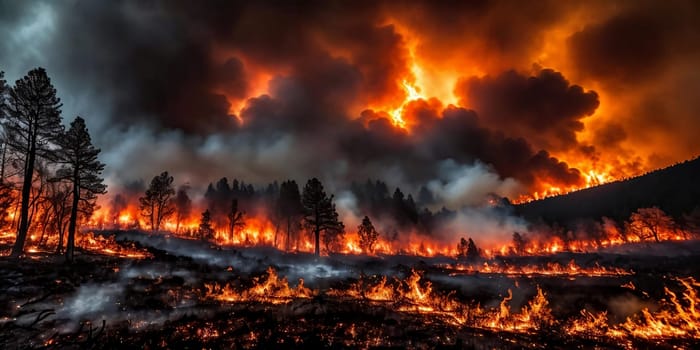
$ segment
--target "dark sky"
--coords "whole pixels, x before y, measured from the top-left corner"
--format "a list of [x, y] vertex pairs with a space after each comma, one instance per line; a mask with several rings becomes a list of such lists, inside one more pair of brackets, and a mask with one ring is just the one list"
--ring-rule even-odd
[[[438, 191], [467, 191], [458, 201], [490, 191], [509, 196], [583, 186], [595, 175], [609, 179], [632, 175], [700, 155], [700, 3], [696, 1], [322, 1], [24, 1], [0, 0], [0, 68], [11, 83], [36, 65], [46, 67], [64, 103], [63, 114], [66, 123], [79, 114], [86, 119], [96, 144], [102, 148], [108, 182], [116, 187], [167, 170], [175, 174], [177, 183], [189, 182], [200, 187], [225, 175], [256, 183], [292, 178], [301, 181], [317, 175], [332, 187], [371, 177], [411, 188], [431, 182]], [[413, 101], [406, 86], [416, 89], [421, 98]], [[397, 126], [394, 116], [400, 115], [404, 126]]]

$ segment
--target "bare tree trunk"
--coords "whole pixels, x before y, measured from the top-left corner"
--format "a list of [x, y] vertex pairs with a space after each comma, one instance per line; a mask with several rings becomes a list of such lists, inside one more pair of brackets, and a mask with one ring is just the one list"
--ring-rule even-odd
[[34, 168], [34, 163], [36, 155], [36, 135], [32, 135], [30, 150], [29, 150], [26, 161], [21, 200], [20, 219], [20, 223], [17, 236], [13, 247], [10, 256], [17, 259], [23, 252], [26, 239], [29, 227], [29, 210], [30, 198]]
[[74, 171], [73, 186], [73, 196], [72, 203], [71, 212], [68, 230], [68, 236], [66, 250], [66, 262], [72, 262], [74, 258], [74, 254], [75, 236], [77, 223], [78, 209], [79, 202], [80, 196], [78, 176], [78, 171], [77, 166]]
[[291, 218], [288, 214], [287, 219], [287, 234], [286, 247], [286, 251], [289, 251], [291, 248]]
[[314, 231], [315, 237], [315, 254], [317, 257], [320, 256], [320, 228], [318, 224], [317, 224]]

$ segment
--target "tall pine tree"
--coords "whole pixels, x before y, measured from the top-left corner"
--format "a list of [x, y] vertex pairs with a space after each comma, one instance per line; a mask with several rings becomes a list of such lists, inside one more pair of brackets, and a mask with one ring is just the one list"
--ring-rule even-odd
[[234, 239], [234, 234], [238, 228], [241, 228], [245, 226], [244, 219], [244, 212], [240, 211], [238, 207], [238, 199], [232, 199], [230, 209], [227, 215], [228, 221], [228, 228], [231, 241], [232, 243]]
[[277, 209], [278, 213], [286, 222], [286, 250], [290, 250], [290, 246], [292, 229], [299, 226], [300, 219], [304, 212], [301, 201], [301, 197], [297, 183], [293, 180], [289, 180], [284, 182], [280, 185], [279, 196], [277, 203]]
[[16, 240], [11, 253], [12, 258], [22, 255], [30, 225], [29, 220], [29, 208], [31, 200], [31, 191], [37, 158], [46, 158], [51, 159], [55, 154], [55, 144], [57, 137], [63, 135], [63, 127], [61, 123], [61, 105], [60, 100], [56, 95], [56, 91], [43, 68], [32, 69], [26, 76], [16, 81], [14, 88], [10, 89], [6, 106], [6, 114], [4, 123], [8, 146], [23, 160], [24, 165], [22, 173], [23, 181], [21, 194], [20, 219]]
[[374, 253], [374, 245], [377, 241], [379, 235], [368, 216], [364, 216], [362, 223], [358, 227], [358, 234], [360, 238], [359, 244], [362, 249], [365, 253]]
[[106, 193], [106, 185], [103, 183], [104, 179], [100, 177], [105, 165], [98, 160], [98, 156], [101, 150], [94, 147], [84, 119], [78, 116], [70, 125], [70, 129], [57, 141], [60, 147], [57, 153], [57, 160], [64, 166], [56, 172], [58, 179], [68, 181], [72, 186], [71, 194], [72, 200], [68, 231], [67, 243], [65, 256], [67, 261], [73, 261], [75, 238], [79, 208], [86, 209], [88, 214], [94, 210], [94, 199], [96, 195]]
[[338, 220], [338, 214], [333, 203], [333, 196], [327, 196], [321, 183], [318, 179], [314, 178], [307, 182], [304, 188], [302, 196], [302, 203], [304, 211], [304, 219], [307, 227], [313, 231], [315, 240], [315, 255], [320, 256], [320, 236], [321, 232], [334, 235], [344, 231], [344, 224]]
[[139, 202], [141, 214], [148, 222], [152, 231], [156, 231], [160, 229], [161, 223], [172, 215], [175, 211], [175, 207], [173, 202], [173, 198], [176, 192], [173, 186], [174, 178], [166, 171], [153, 178], [144, 196], [139, 198]]

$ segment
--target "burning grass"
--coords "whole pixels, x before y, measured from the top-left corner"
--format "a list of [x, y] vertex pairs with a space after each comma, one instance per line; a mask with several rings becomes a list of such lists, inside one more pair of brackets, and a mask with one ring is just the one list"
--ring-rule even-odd
[[[0, 345], [6, 348], [110, 348], [125, 344], [148, 347], [207, 348], [385, 347], [430, 348], [441, 346], [505, 348], [558, 346], [563, 347], [632, 348], [664, 345], [688, 348], [698, 345], [700, 319], [698, 269], [687, 275], [666, 265], [664, 275], [637, 265], [636, 259], [622, 267], [608, 264], [612, 261], [623, 263], [620, 257], [607, 260], [605, 267], [595, 264], [587, 254], [571, 260], [514, 259], [488, 262], [489, 274], [482, 263], [472, 265], [404, 257], [373, 257], [337, 256], [322, 258], [293, 254], [271, 256], [271, 267], [267, 256], [244, 258], [256, 251], [214, 250], [199, 242], [183, 241], [179, 255], [148, 247], [150, 258], [118, 257], [108, 254], [82, 254], [76, 267], [58, 264], [48, 254], [38, 259], [14, 260], [0, 257], [0, 282], [6, 288], [0, 300], [4, 310], [0, 316]], [[201, 256], [194, 244], [220, 255], [237, 255], [238, 263], [228, 268], [213, 262], [211, 257], [192, 258], [184, 255]], [[86, 236], [89, 244], [144, 249], [113, 237]], [[321, 273], [320, 267], [342, 266], [351, 273], [338, 275]], [[614, 308], [614, 299], [628, 300], [628, 309]], [[685, 266], [698, 255], [678, 259], [678, 266]], [[364, 274], [372, 269], [383, 272]]]
[[[385, 307], [397, 312], [407, 313], [425, 317], [426, 321], [437, 319], [453, 326], [518, 333], [533, 334], [553, 327], [564, 330], [573, 335], [614, 338], [622, 340], [633, 338], [649, 340], [695, 338], [700, 337], [700, 312], [695, 307], [699, 303], [698, 292], [700, 285], [693, 277], [675, 279], [683, 288], [681, 301], [676, 293], [665, 287], [666, 298], [660, 301], [656, 312], [651, 312], [646, 308], [619, 324], [610, 324], [606, 312], [592, 313], [585, 309], [580, 311], [580, 317], [569, 319], [557, 319], [553, 314], [546, 293], [537, 285], [535, 294], [518, 312], [513, 312], [511, 304], [513, 293], [509, 288], [507, 294], [496, 307], [485, 308], [478, 304], [461, 302], [454, 291], [446, 292], [436, 292], [431, 281], [422, 278], [417, 271], [411, 270], [410, 275], [403, 279], [395, 278], [389, 282], [386, 276], [371, 278], [364, 277], [342, 289], [330, 289], [321, 293], [324, 297], [337, 299], [346, 302], [359, 302]], [[267, 303], [271, 304], [288, 303], [294, 300], [311, 298], [320, 294], [305, 287], [301, 279], [296, 288], [290, 288], [285, 278], [280, 279], [274, 269], [269, 267], [266, 278], [255, 278], [253, 286], [247, 289], [237, 290], [229, 285], [223, 287], [207, 285], [205, 298], [236, 303]]]
[[440, 265], [452, 275], [467, 274], [498, 274], [518, 276], [583, 276], [592, 277], [632, 275], [633, 272], [622, 268], [601, 266], [596, 262], [593, 267], [581, 267], [573, 259], [567, 264], [561, 264], [557, 262], [549, 262], [539, 265], [532, 264], [522, 265], [511, 264], [495, 261], [486, 261], [480, 264], [464, 264], [460, 263], [444, 265]]

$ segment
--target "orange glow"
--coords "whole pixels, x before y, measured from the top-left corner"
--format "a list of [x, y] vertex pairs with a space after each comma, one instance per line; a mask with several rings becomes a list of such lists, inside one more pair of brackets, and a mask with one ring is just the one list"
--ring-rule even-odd
[[367, 302], [391, 308], [397, 311], [426, 316], [426, 323], [433, 317], [458, 326], [531, 334], [560, 323], [568, 333], [573, 335], [600, 336], [621, 339], [631, 338], [656, 339], [695, 337], [700, 336], [700, 317], [698, 291], [700, 284], [691, 277], [676, 279], [684, 290], [680, 299], [677, 293], [665, 288], [667, 300], [662, 302], [658, 311], [652, 312], [645, 308], [622, 323], [611, 325], [606, 312], [591, 312], [585, 309], [580, 311], [580, 316], [560, 321], [554, 317], [545, 292], [538, 286], [535, 295], [516, 312], [511, 312], [512, 290], [508, 289], [507, 294], [497, 306], [485, 309], [478, 304], [463, 303], [452, 293], [443, 294], [434, 290], [431, 282], [413, 270], [407, 278], [388, 280], [385, 275], [378, 278], [364, 277], [344, 288], [321, 291], [306, 288], [301, 279], [296, 287], [289, 287], [286, 278], [280, 278], [274, 269], [269, 268], [266, 277], [255, 278], [250, 288], [235, 287], [231, 285], [206, 284], [204, 298], [236, 303], [243, 302], [255, 302], [275, 304], [288, 303], [297, 299], [307, 299], [320, 294], [326, 297]]
[[526, 265], [522, 266], [503, 264], [496, 262], [471, 265], [457, 264], [445, 265], [441, 266], [448, 271], [454, 271], [449, 275], [468, 274], [480, 273], [483, 274], [501, 274], [519, 276], [533, 276], [537, 275], [550, 276], [608, 276], [631, 275], [632, 272], [620, 268], [612, 267], [602, 267], [597, 264], [595, 266], [586, 268], [578, 266], [573, 259], [567, 265], [563, 265], [553, 262], [549, 262], [543, 265]]
[[267, 271], [267, 275], [264, 279], [261, 277], [254, 279], [254, 285], [247, 289], [239, 290], [228, 284], [221, 286], [216, 283], [205, 285], [206, 291], [205, 297], [222, 301], [231, 302], [248, 302], [252, 301], [275, 304], [286, 303], [294, 299], [304, 298], [305, 299], [311, 298], [316, 292], [309, 289], [304, 286], [303, 279], [300, 279], [296, 287], [290, 287], [286, 278], [279, 278], [275, 270], [270, 267]]

